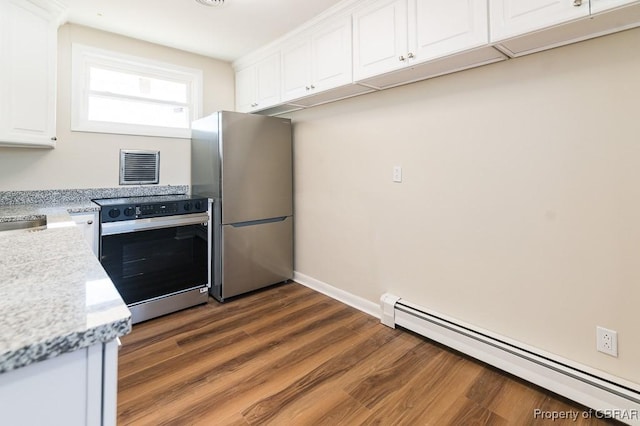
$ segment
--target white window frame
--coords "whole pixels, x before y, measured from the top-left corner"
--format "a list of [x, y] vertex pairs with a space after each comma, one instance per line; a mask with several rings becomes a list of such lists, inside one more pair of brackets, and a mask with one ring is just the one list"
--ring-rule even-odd
[[[192, 121], [201, 117], [202, 105], [202, 74], [201, 70], [124, 54], [75, 43], [72, 43], [72, 73], [71, 130], [76, 131], [164, 137], [181, 138], [191, 138], [190, 126]], [[188, 98], [187, 102], [189, 106], [189, 128], [179, 128], [88, 120], [89, 78], [89, 70], [92, 65], [96, 65], [143, 75], [187, 83], [189, 88]]]

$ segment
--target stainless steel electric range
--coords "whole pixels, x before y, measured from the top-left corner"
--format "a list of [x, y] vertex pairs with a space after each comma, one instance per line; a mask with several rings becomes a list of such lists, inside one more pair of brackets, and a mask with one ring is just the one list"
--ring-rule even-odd
[[211, 212], [211, 202], [208, 198], [194, 197], [186, 195], [170, 195], [92, 200], [101, 207], [100, 216], [100, 261], [132, 313], [132, 322], [136, 323], [207, 302], [211, 273], [211, 228], [209, 224]]

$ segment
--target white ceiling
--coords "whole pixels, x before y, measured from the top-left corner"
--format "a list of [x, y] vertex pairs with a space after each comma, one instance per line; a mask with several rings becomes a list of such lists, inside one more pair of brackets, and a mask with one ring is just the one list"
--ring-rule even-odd
[[223, 6], [210, 7], [202, 6], [194, 0], [62, 0], [68, 7], [67, 21], [224, 60], [232, 61], [283, 35], [342, 0], [226, 0]]

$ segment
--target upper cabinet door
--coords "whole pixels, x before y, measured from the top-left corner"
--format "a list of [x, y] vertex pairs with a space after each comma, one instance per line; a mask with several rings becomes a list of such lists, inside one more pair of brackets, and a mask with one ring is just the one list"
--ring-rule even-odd
[[236, 110], [239, 112], [248, 112], [260, 110], [274, 105], [280, 102], [280, 54], [274, 54], [268, 57], [237, 71], [235, 76], [236, 90]]
[[354, 80], [358, 80], [406, 67], [406, 57], [408, 50], [408, 27], [407, 0], [377, 0], [362, 9], [353, 12], [353, 68]]
[[333, 24], [327, 25], [312, 35], [312, 76], [311, 83], [314, 87], [313, 90], [320, 91], [329, 89], [352, 83], [352, 49], [351, 44], [352, 36], [351, 19], [348, 17], [339, 20]]
[[282, 73], [283, 101], [298, 99], [319, 93], [323, 91], [352, 83], [351, 40], [351, 22], [349, 17], [323, 23], [314, 31], [310, 34], [295, 38], [289, 45], [282, 50]]
[[235, 76], [236, 94], [236, 111], [241, 112], [248, 112], [254, 109], [256, 86], [256, 73], [255, 66], [250, 66], [248, 67], [237, 71]]
[[308, 95], [311, 88], [311, 44], [309, 38], [305, 38], [282, 49], [282, 97], [284, 101], [299, 98]]
[[488, 44], [488, 23], [487, 0], [409, 0], [409, 50], [419, 62], [440, 57], [461, 51]]
[[597, 13], [618, 7], [627, 5], [635, 3], [638, 3], [638, 0], [591, 0], [591, 13], [593, 14]]
[[256, 67], [256, 102], [260, 108], [265, 108], [277, 104], [281, 99], [280, 75], [281, 71], [280, 54], [274, 54], [258, 63]]
[[56, 75], [57, 29], [56, 14], [25, 0], [0, 1], [0, 55], [3, 64], [0, 70], [0, 145], [7, 145], [41, 147], [55, 147]]
[[496, 41], [523, 34], [536, 30], [584, 17], [589, 16], [589, 0], [489, 0], [490, 8], [491, 34], [491, 41]]

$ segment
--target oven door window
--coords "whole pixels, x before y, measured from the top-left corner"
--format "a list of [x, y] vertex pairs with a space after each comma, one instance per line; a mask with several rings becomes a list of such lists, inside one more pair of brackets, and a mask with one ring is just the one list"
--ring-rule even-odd
[[207, 228], [202, 225], [183, 226], [102, 236], [102, 248], [101, 263], [120, 293], [124, 301], [129, 305], [191, 289], [208, 284], [208, 253]]

